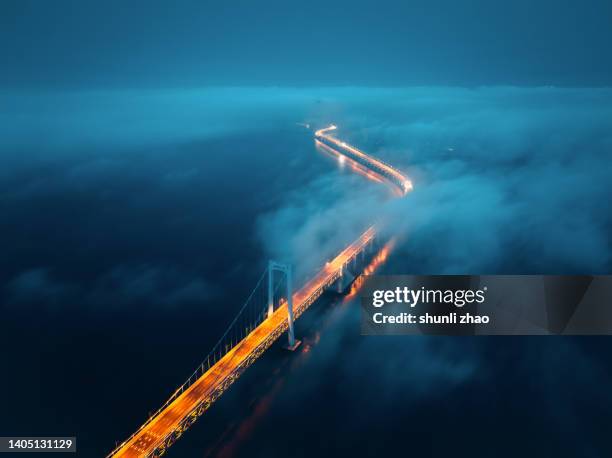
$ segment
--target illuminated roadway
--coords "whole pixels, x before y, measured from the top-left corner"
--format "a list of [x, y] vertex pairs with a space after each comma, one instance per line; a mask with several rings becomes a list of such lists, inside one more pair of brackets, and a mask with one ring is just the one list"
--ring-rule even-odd
[[358, 164], [367, 168], [367, 172], [372, 173], [387, 180], [398, 188], [402, 196], [412, 190], [412, 184], [410, 180], [395, 168], [334, 137], [327, 133], [337, 129], [336, 125], [330, 125], [329, 127], [315, 131], [315, 139], [319, 142], [318, 145], [331, 152], [348, 158]]
[[[131, 436], [107, 456], [112, 457], [138, 457], [161, 456], [166, 450], [241, 374], [250, 365], [288, 328], [288, 319], [287, 303], [285, 300], [274, 312], [200, 377]], [[296, 318], [300, 316], [318, 297], [342, 275], [343, 269], [372, 243], [376, 232], [374, 227], [370, 227], [363, 234], [323, 267], [320, 271], [301, 288], [293, 294], [293, 310]], [[404, 193], [409, 190], [405, 184], [411, 182], [391, 167], [340, 141], [326, 135], [325, 131], [334, 130], [335, 126], [315, 132], [316, 139], [328, 140], [359, 158], [362, 165], [372, 167], [377, 174], [384, 170], [384, 177], [403, 183], [402, 188]]]

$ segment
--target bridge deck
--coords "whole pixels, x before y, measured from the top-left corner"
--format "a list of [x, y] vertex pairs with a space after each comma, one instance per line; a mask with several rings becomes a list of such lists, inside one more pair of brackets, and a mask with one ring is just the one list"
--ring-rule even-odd
[[327, 132], [335, 130], [337, 126], [330, 126], [330, 127], [316, 131], [315, 138], [329, 148], [338, 153], [346, 156], [355, 161], [364, 165], [371, 171], [385, 178], [396, 186], [400, 191], [400, 195], [405, 195], [408, 191], [412, 190], [412, 182], [398, 170], [381, 160], [369, 155], [347, 143], [327, 134]]
[[[286, 304], [277, 309], [270, 317], [265, 320], [154, 418], [143, 426], [137, 433], [110, 455], [120, 457], [140, 457], [163, 453], [168, 437], [182, 433], [184, 422], [192, 417], [194, 420], [205, 411], [237, 377], [287, 329], [287, 313]], [[372, 226], [329, 263], [313, 278], [293, 295], [293, 307], [296, 318], [315, 300], [320, 296], [325, 288], [338, 278], [344, 266], [362, 252], [375, 235], [375, 230]]]

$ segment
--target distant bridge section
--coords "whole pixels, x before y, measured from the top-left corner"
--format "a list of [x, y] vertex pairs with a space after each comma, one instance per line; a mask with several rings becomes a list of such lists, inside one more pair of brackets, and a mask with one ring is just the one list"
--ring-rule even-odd
[[365, 153], [362, 151], [330, 135], [329, 132], [335, 131], [338, 127], [332, 124], [329, 127], [315, 131], [315, 139], [326, 147], [326, 149], [338, 155], [346, 157], [364, 167], [369, 171], [374, 173], [396, 187], [399, 191], [401, 195], [404, 195], [413, 189], [412, 182], [398, 170], [383, 161]]

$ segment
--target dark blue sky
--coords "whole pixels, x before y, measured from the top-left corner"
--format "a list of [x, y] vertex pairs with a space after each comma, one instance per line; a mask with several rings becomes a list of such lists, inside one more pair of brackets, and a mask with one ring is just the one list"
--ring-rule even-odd
[[187, 0], [169, 2], [160, 0], [87, 2], [81, 1], [4, 0], [0, 7], [0, 54], [3, 58], [0, 84], [7, 86], [67, 87], [225, 85], [543, 85], [597, 86], [612, 85], [612, 61], [609, 47], [612, 42], [612, 2], [605, 0], [569, 1], [565, 0], [463, 1], [454, 0], [349, 2], [291, 1], [244, 1], [218, 2]]

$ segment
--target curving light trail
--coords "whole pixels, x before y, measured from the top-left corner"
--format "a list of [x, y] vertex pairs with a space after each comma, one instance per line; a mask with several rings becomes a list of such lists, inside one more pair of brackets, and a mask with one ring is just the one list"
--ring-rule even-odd
[[[385, 180], [394, 186], [401, 197], [414, 189], [411, 180], [398, 170], [386, 163], [329, 134], [337, 129], [336, 125], [332, 124], [314, 132], [316, 145], [325, 151], [336, 156], [343, 162], [347, 159], [352, 163], [353, 170], [373, 181], [381, 182]], [[395, 245], [397, 239], [391, 238], [363, 271], [363, 275], [368, 275], [374, 272], [384, 262]], [[353, 283], [345, 300], [349, 300], [355, 296], [363, 284], [363, 276], [359, 276]]]
[[382, 161], [369, 155], [345, 142], [338, 139], [327, 133], [337, 129], [337, 126], [332, 124], [326, 128], [315, 131], [315, 139], [328, 148], [338, 154], [346, 157], [366, 167], [372, 172], [384, 178], [391, 183], [399, 188], [403, 196], [413, 189], [412, 182], [398, 170]]

